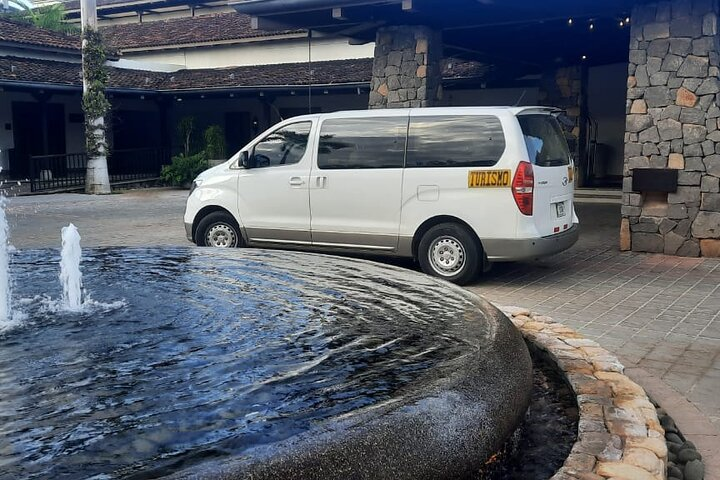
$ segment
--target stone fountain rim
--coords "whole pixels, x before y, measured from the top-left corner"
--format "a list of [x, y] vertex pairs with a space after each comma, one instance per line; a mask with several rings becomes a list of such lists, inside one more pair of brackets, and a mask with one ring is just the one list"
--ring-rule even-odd
[[[450, 375], [418, 388], [415, 395], [406, 397], [400, 404], [373, 407], [348, 423], [331, 421], [323, 427], [281, 443], [281, 449], [276, 445], [261, 447], [251, 453], [259, 459], [250, 464], [237, 458], [202, 463], [172, 474], [169, 478], [252, 478], [256, 479], [275, 478], [335, 478], [343, 471], [357, 478], [436, 478], [436, 474], [450, 463], [456, 470], [448, 473], [452, 478], [459, 477], [457, 463], [467, 470], [472, 466], [476, 472], [487, 458], [500, 450], [524, 418], [532, 391], [532, 365], [527, 347], [518, 329], [493, 305], [480, 297], [454, 285], [435, 279], [441, 287], [453, 289], [478, 307], [476, 315], [482, 315], [494, 328], [498, 341], [491, 342], [492, 348], [476, 351], [483, 354], [483, 362], [474, 355], [466, 355]], [[487, 400], [488, 385], [503, 389], [497, 397]], [[448, 416], [447, 403], [434, 402], [450, 401], [461, 416]], [[478, 440], [478, 434], [491, 430], [483, 446]], [[445, 428], [449, 418], [454, 420], [449, 428]], [[477, 437], [472, 437], [467, 433], [472, 431]], [[428, 463], [436, 469], [427, 469]], [[338, 434], [345, 435], [338, 441]], [[492, 368], [493, 375], [486, 374]]]
[[594, 341], [584, 338], [581, 334], [549, 317], [540, 315], [524, 308], [511, 306], [498, 306], [511, 320], [520, 331], [533, 349], [556, 366], [574, 392], [579, 409], [578, 437], [563, 465], [550, 480], [565, 480], [581, 478], [651, 480], [666, 479], [667, 449], [664, 431], [659, 422], [656, 410], [643, 388], [624, 374], [624, 367], [617, 358]]

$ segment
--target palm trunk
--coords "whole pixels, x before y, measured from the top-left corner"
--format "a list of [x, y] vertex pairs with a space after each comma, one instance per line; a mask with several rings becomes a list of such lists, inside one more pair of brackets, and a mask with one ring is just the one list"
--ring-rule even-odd
[[[86, 117], [86, 144], [88, 148], [87, 155], [86, 181], [85, 192], [89, 194], [107, 194], [111, 193], [107, 163], [106, 141], [104, 123], [104, 117], [95, 114], [86, 108], [84, 113]], [[96, 0], [80, 0], [83, 37], [88, 29], [97, 30], [97, 23]], [[92, 79], [97, 77], [97, 72], [89, 72], [87, 66], [95, 62], [86, 62], [84, 57], [88, 54], [88, 40], [84, 37], [82, 43], [83, 65], [83, 92], [84, 100], [90, 93]]]

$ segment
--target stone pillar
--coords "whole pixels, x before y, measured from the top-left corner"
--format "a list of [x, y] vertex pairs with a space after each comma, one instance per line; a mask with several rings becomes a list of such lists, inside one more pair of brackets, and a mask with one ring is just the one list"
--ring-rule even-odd
[[573, 123], [569, 124], [562, 124], [571, 152], [576, 160], [581, 156], [580, 140], [582, 95], [582, 70], [580, 66], [569, 66], [543, 72], [540, 83], [539, 102], [542, 105], [561, 108], [565, 111], [567, 118]]
[[442, 43], [440, 34], [424, 26], [395, 26], [381, 28], [377, 31], [371, 88], [369, 99], [369, 108], [422, 107], [437, 106], [442, 98], [441, 75]]
[[[718, 102], [720, 89], [717, 37], [718, 7], [716, 0], [672, 0], [638, 5], [633, 8], [627, 86], [625, 149], [621, 238], [625, 249], [685, 256], [720, 256], [720, 139]], [[632, 190], [632, 172], [643, 168], [676, 169], [678, 174], [678, 191], [669, 193], [637, 192]]]

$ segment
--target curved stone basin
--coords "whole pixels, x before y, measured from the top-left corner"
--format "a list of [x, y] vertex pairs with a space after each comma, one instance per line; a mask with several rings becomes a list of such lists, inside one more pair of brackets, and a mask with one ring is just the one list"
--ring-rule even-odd
[[114, 249], [86, 251], [82, 265], [85, 287], [94, 301], [84, 313], [55, 312], [53, 300], [38, 295], [60, 296], [56, 251], [24, 251], [12, 256], [15, 305], [30, 317], [21, 326], [0, 334], [0, 472], [8, 478], [155, 478], [160, 476], [254, 478], [461, 478], [473, 474], [502, 445], [524, 415], [531, 387], [531, 363], [520, 333], [493, 306], [459, 288], [424, 275], [366, 261], [302, 253], [191, 249]]

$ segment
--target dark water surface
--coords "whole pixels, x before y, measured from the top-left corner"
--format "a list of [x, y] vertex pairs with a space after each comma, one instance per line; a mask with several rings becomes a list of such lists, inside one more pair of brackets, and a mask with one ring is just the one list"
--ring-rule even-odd
[[[22, 326], [0, 333], [0, 478], [142, 478], [168, 474], [209, 458], [248, 455], [250, 447], [271, 444], [309, 430], [320, 422], [402, 395], [414, 388], [429, 369], [467, 353], [462, 334], [466, 317], [477, 318], [477, 306], [457, 289], [439, 288], [436, 280], [402, 270], [350, 259], [284, 252], [177, 249], [116, 249], [85, 251], [82, 267], [85, 289], [96, 303], [84, 313], [55, 312], [53, 299], [60, 298], [58, 252], [51, 250], [17, 252], [12, 257], [14, 307], [29, 315]], [[124, 300], [124, 305], [102, 305]]]

